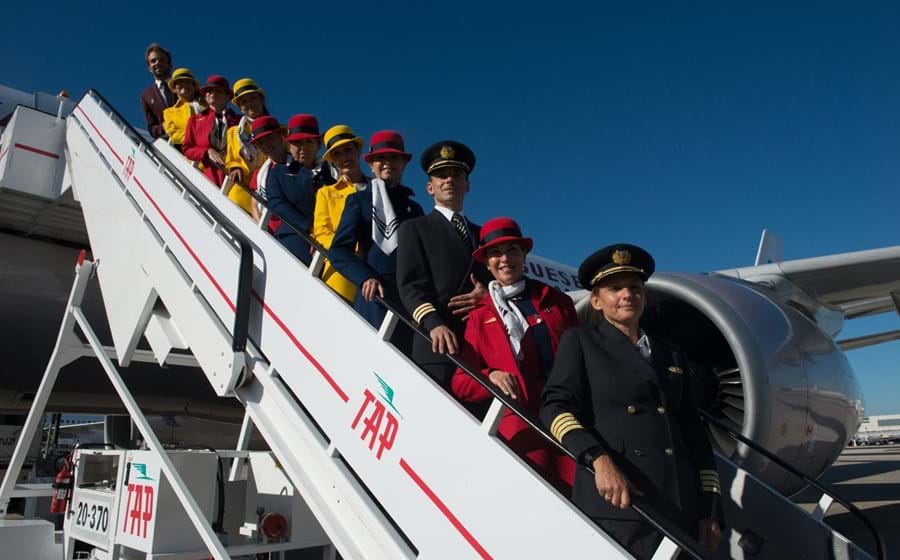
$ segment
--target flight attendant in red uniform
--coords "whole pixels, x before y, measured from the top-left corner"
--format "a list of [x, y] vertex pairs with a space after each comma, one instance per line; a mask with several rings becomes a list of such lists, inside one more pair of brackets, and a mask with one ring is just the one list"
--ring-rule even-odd
[[225, 176], [225, 156], [227, 145], [227, 129], [238, 124], [241, 118], [227, 105], [233, 96], [228, 80], [222, 76], [212, 74], [199, 90], [209, 107], [201, 113], [193, 115], [189, 118], [182, 148], [184, 154], [187, 158], [203, 165], [203, 172], [217, 187], [221, 186]]
[[[571, 299], [560, 291], [536, 280], [525, 278], [525, 259], [533, 244], [532, 238], [523, 237], [517, 222], [509, 218], [495, 218], [482, 225], [479, 245], [472, 255], [475, 260], [484, 263], [494, 278], [489, 284], [487, 294], [469, 315], [462, 347], [463, 362], [483, 375], [508, 396], [536, 415], [540, 412], [541, 396], [545, 381], [550, 372], [561, 335], [566, 329], [577, 324], [577, 316]], [[507, 410], [499, 426], [499, 435], [513, 449], [551, 482], [563, 491], [569, 491], [574, 475], [574, 462], [554, 450], [519, 417]], [[491, 399], [492, 395], [461, 369], [452, 376], [451, 385], [453, 393], [464, 402], [481, 402]]]

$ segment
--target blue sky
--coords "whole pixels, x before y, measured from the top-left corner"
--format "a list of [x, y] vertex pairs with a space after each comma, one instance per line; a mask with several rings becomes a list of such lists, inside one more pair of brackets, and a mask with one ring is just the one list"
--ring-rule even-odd
[[[650, 249], [662, 270], [705, 271], [752, 264], [761, 229], [770, 228], [783, 238], [786, 259], [897, 245], [900, 223], [896, 218], [900, 169], [900, 5], [895, 3], [771, 2], [613, 3], [538, 5], [462, 1], [429, 5], [422, 2], [245, 4], [220, 2], [220, 11], [196, 28], [203, 4], [188, 11], [175, 6], [153, 18], [147, 5], [22, 3], [5, 14], [0, 46], [4, 84], [27, 91], [69, 91], [74, 98], [93, 86], [135, 123], [143, 125], [137, 95], [151, 80], [142, 59], [146, 44], [157, 40], [173, 52], [176, 66], [190, 66], [199, 77], [221, 72], [233, 80], [250, 75], [267, 91], [269, 108], [280, 120], [300, 111], [316, 114], [323, 126], [346, 122], [365, 137], [382, 127], [400, 130], [415, 154], [434, 141], [449, 137], [468, 143], [479, 157], [466, 210], [478, 222], [500, 214], [517, 218], [543, 255], [575, 265], [594, 248], [615, 241], [632, 241]], [[865, 392], [869, 414], [900, 412], [897, 359], [900, 341], [848, 353]], [[849, 323], [842, 336], [899, 328], [896, 314]], [[411, 166], [405, 180], [425, 199], [423, 173]]]

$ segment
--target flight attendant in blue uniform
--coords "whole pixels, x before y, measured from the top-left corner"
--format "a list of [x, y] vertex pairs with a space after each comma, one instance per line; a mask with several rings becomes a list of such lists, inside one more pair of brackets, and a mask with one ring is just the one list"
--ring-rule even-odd
[[396, 286], [396, 255], [399, 225], [406, 220], [424, 215], [423, 208], [411, 198], [415, 195], [411, 189], [401, 184], [402, 173], [411, 157], [405, 150], [404, 140], [399, 133], [391, 130], [375, 132], [370, 141], [369, 150], [363, 157], [371, 167], [375, 177], [366, 189], [359, 189], [348, 197], [328, 255], [334, 268], [357, 287], [353, 306], [370, 323], [378, 329], [387, 311], [375, 299], [376, 294], [395, 304], [400, 304]]
[[606, 247], [589, 256], [579, 267], [579, 283], [591, 290], [590, 305], [604, 316], [597, 324], [574, 327], [564, 332], [542, 398], [541, 419], [551, 432], [583, 465], [593, 467], [595, 475], [583, 468], [576, 471], [572, 501], [614, 538], [639, 558], [651, 558], [662, 537], [629, 506], [638, 498], [698, 539], [712, 553], [717, 548], [721, 535], [720, 483], [708, 437], [692, 398], [691, 381], [695, 374], [680, 349], [654, 334], [645, 332], [638, 323], [645, 307], [644, 282], [654, 273], [654, 260], [645, 250], [633, 245], [619, 244]]
[[265, 179], [264, 189], [268, 208], [282, 219], [274, 234], [278, 241], [290, 251], [299, 260], [308, 266], [311, 261], [311, 245], [295, 231], [294, 227], [304, 233], [311, 234], [315, 199], [311, 170], [291, 157], [285, 142], [285, 128], [272, 116], [263, 116], [253, 120], [250, 141], [266, 156], [274, 162]]

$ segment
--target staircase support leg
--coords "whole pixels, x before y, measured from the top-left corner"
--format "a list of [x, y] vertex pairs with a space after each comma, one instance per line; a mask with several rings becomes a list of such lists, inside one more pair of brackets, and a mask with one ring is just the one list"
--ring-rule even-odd
[[[237, 443], [236, 450], [240, 451], [244, 451], [248, 450], [253, 427], [252, 419], [250, 417], [249, 413], [245, 411]], [[228, 480], [230, 482], [236, 481], [245, 460], [244, 457], [236, 456], [233, 460], [230, 469]]]
[[129, 414], [141, 433], [149, 449], [159, 459], [162, 470], [192, 523], [212, 556], [217, 560], [229, 559], [227, 552], [200, 509], [168, 455], [163, 448], [147, 419], [139, 408], [133, 396], [128, 389], [80, 308], [73, 308], [72, 314], [88, 341]]

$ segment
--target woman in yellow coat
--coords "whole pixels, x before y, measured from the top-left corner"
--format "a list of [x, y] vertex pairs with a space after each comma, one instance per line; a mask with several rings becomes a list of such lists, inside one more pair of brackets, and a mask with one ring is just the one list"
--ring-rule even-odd
[[190, 70], [186, 68], [178, 68], [173, 73], [168, 82], [169, 89], [175, 93], [178, 97], [176, 104], [171, 107], [166, 108], [163, 112], [164, 129], [169, 138], [169, 142], [180, 150], [183, 143], [188, 120], [191, 115], [202, 112], [206, 107], [198, 97], [199, 83]]
[[[328, 249], [331, 245], [342, 215], [347, 197], [359, 188], [367, 188], [368, 179], [362, 172], [359, 159], [364, 142], [362, 138], [358, 136], [347, 125], [335, 125], [324, 134], [325, 152], [322, 157], [333, 166], [340, 176], [337, 183], [323, 187], [317, 191], [313, 230], [313, 235], [316, 241]], [[356, 289], [352, 283], [334, 270], [330, 262], [326, 262], [322, 277], [329, 286], [348, 301], [353, 301]]]
[[[228, 129], [226, 138], [227, 144], [225, 156], [225, 164], [229, 177], [235, 182], [249, 184], [253, 174], [264, 162], [266, 158], [250, 141], [251, 124], [254, 119], [268, 114], [265, 104], [264, 90], [248, 77], [235, 81], [233, 102], [244, 113], [239, 124]], [[249, 192], [238, 186], [233, 186], [227, 194], [228, 198], [252, 216], [253, 199]]]

